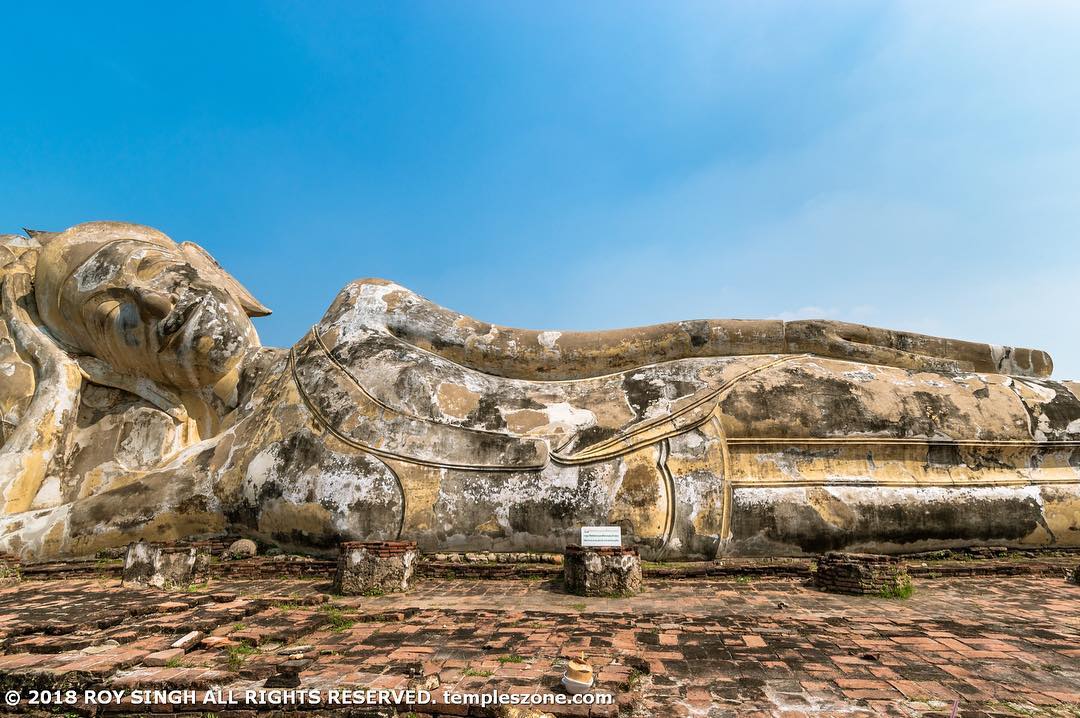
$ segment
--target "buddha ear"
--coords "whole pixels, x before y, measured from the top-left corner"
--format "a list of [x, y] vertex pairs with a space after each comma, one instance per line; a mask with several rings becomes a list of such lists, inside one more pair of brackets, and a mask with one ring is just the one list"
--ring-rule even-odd
[[221, 267], [219, 263], [203, 248], [193, 242], [182, 242], [179, 246], [183, 254], [190, 264], [211, 278], [237, 299], [249, 317], [258, 317], [270, 315], [272, 311], [260, 302], [236, 279]]

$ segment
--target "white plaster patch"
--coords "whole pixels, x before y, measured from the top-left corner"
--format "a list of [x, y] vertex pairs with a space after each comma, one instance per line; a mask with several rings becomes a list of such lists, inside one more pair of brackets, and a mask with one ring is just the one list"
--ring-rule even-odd
[[753, 456], [754, 460], [759, 464], [769, 466], [773, 466], [781, 472], [786, 478], [795, 479], [801, 479], [802, 475], [798, 468], [797, 460], [804, 457], [799, 457], [783, 452], [771, 452], [769, 453], [760, 453]]
[[326, 506], [332, 506], [339, 511], [344, 510], [358, 502], [378, 502], [382, 497], [382, 492], [376, 490], [382, 476], [369, 476], [332, 468], [320, 471], [314, 482], [314, 490], [316, 501]]
[[803, 505], [808, 503], [805, 489], [799, 487], [785, 488], [768, 488], [734, 487], [734, 494], [740, 508], [745, 507], [764, 507], [776, 504]]
[[[1040, 486], [1003, 487], [892, 487], [870, 486], [823, 486], [826, 492], [851, 507], [868, 506], [916, 505], [937, 502], [946, 502], [961, 504], [976, 500], [1012, 500], [1030, 498], [1040, 506], [1044, 505]], [[803, 505], [807, 503], [806, 489], [801, 487], [783, 488], [769, 488], [735, 487], [735, 493], [740, 507], [760, 507], [772, 505]]]
[[539, 333], [538, 338], [540, 345], [550, 350], [557, 351], [556, 343], [561, 336], [561, 332], [557, 331], [544, 331]]
[[1049, 434], [1052, 430], [1050, 425], [1049, 418], [1045, 415], [1039, 415], [1037, 418], [1037, 425], [1033, 427], [1033, 434], [1035, 439], [1039, 441], [1047, 441]]
[[967, 387], [969, 381], [983, 381], [985, 384], [985, 378], [977, 374], [972, 374], [960, 374], [952, 377], [952, 381], [963, 386]]
[[566, 489], [575, 489], [579, 484], [579, 480], [580, 468], [576, 466], [566, 466], [550, 462], [542, 469], [541, 475], [541, 479], [546, 486], [556, 487]]
[[1055, 390], [1040, 383], [1028, 380], [1016, 380], [1030, 390], [1043, 402], [1051, 402], [1056, 398], [1057, 394]]
[[256, 455], [248, 464], [243, 485], [243, 493], [245, 498], [252, 502], [256, 501], [259, 489], [269, 481], [275, 473], [274, 469], [277, 461], [277, 445], [272, 446]]
[[[350, 337], [370, 329], [386, 330], [388, 309], [385, 297], [393, 292], [400, 292], [403, 300], [413, 297], [411, 292], [394, 283], [378, 284], [367, 282], [353, 282], [343, 292], [348, 300], [342, 303], [348, 306], [331, 324], [340, 330], [342, 337]], [[336, 299], [335, 304], [340, 300]]]
[[39, 508], [46, 508], [54, 506], [58, 506], [62, 503], [61, 484], [60, 479], [54, 475], [45, 479], [38, 491], [31, 506], [31, 510]]
[[683, 439], [685, 447], [689, 449], [696, 449], [704, 444], [704, 437], [697, 431], [692, 431], [679, 436]]
[[72, 504], [66, 504], [53, 508], [37, 511], [30, 511], [0, 518], [0, 550], [6, 552], [20, 555], [25, 558], [40, 558], [46, 556], [42, 540], [51, 533], [54, 526], [63, 524], [65, 528], [61, 535], [68, 536], [67, 525], [70, 515]]
[[567, 401], [548, 405], [545, 410], [551, 424], [560, 424], [579, 429], [594, 426], [597, 422], [595, 414], [589, 410], [574, 408]]

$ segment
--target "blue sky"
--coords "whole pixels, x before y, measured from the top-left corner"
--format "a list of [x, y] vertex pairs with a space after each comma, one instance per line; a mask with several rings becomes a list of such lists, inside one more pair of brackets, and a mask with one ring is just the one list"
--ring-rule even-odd
[[300, 337], [348, 280], [372, 275], [393, 279], [442, 304], [492, 322], [535, 328], [588, 329], [704, 317], [827, 317], [977, 340], [1045, 348], [1056, 358], [1056, 377], [1080, 378], [1077, 287], [1080, 263], [1080, 6], [1075, 3], [852, 3], [837, 3], [100, 3], [4, 3], [5, 48], [0, 70], [0, 232], [27, 226], [52, 230], [90, 219], [121, 219], [154, 225], [179, 240], [199, 241], [275, 311], [257, 323], [264, 343], [286, 347]]

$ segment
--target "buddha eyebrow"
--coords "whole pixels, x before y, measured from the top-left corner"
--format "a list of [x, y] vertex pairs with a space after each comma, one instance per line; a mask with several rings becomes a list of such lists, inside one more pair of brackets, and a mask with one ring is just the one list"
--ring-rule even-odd
[[119, 244], [126, 244], [144, 245], [163, 253], [163, 248], [159, 245], [145, 240], [134, 238], [122, 238], [105, 242], [70, 270], [63, 280], [58, 284], [55, 301], [55, 305], [58, 311], [62, 311], [63, 299], [63, 291], [68, 284], [81, 269], [97, 258], [105, 250]]

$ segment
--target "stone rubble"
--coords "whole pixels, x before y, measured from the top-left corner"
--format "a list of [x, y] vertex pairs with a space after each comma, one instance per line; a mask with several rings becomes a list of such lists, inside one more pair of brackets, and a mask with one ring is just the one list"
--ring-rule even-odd
[[236, 560], [254, 558], [258, 552], [256, 543], [249, 539], [238, 539], [229, 546], [223, 554], [223, 558], [230, 560]]

